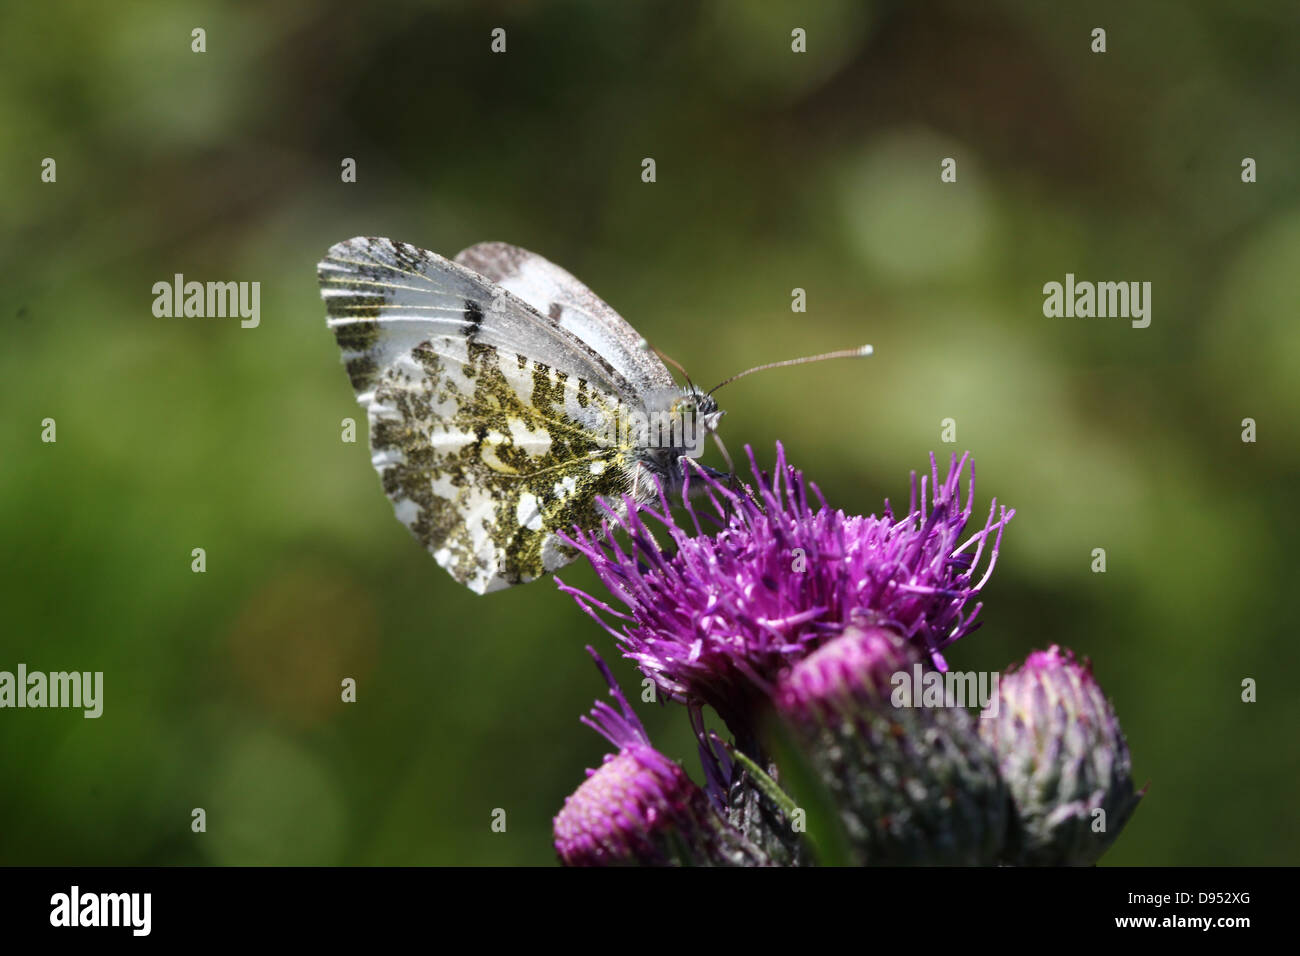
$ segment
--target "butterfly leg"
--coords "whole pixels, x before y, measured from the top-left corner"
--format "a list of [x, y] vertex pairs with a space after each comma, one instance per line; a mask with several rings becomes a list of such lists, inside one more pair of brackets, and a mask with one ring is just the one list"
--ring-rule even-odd
[[[727, 476], [729, 489], [733, 491], [737, 490], [738, 482], [736, 477], [734, 464], [725, 446], [717, 432], [712, 433], [713, 439], [726, 463], [728, 468], [728, 472]], [[721, 477], [720, 473], [716, 476]]]

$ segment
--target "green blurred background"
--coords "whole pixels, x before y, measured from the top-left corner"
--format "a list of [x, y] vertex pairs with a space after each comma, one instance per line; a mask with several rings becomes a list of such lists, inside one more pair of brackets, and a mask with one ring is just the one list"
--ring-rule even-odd
[[[364, 429], [317, 298], [314, 264], [331, 243], [358, 234], [393, 236], [446, 254], [492, 238], [530, 247], [575, 273], [705, 385], [754, 363], [872, 341], [875, 358], [768, 373], [725, 390], [724, 438], [770, 459], [776, 439], [839, 507], [865, 513], [900, 497], [930, 451], [972, 450], [978, 463], [977, 506], [993, 495], [1017, 509], [978, 631], [949, 654], [958, 669], [996, 669], [1054, 641], [1089, 655], [1126, 728], [1146, 798], [1107, 864], [1295, 864], [1300, 697], [1290, 614], [1300, 446], [1300, 22], [1295, 3], [1090, 3], [1086, 12], [1031, 0], [982, 4], [823, 3], [353, 3], [7, 4], [0, 8], [0, 214], [2, 631], [0, 669], [104, 670], [105, 715], [88, 721], [76, 711], [0, 710], [0, 863], [549, 864], [551, 817], [606, 747], [576, 719], [604, 689], [582, 646], [590, 641], [613, 659], [612, 641], [547, 581], [480, 599], [454, 584], [395, 521], [368, 461]], [[1152, 281], [1153, 322], [1044, 318], [1042, 285], [1069, 272], [1083, 279]], [[151, 285], [180, 273], [188, 279], [261, 281], [261, 321], [154, 318]], [[658, 745], [698, 769], [681, 710], [642, 707]], [[342, 418], [359, 418], [360, 443], [340, 442]], [[342, 677], [358, 679], [358, 703], [339, 702]], [[941, 158], [957, 158], [958, 183], [940, 183]], [[358, 183], [340, 183], [342, 157], [357, 159]], [[957, 420], [957, 446], [940, 443], [940, 421]], [[1259, 680], [1259, 702], [1240, 702], [1244, 677]], [[507, 53], [488, 51], [493, 27], [507, 29]], [[1258, 184], [1240, 182], [1244, 156], [1258, 161]], [[1105, 55], [1089, 52], [1095, 26], [1109, 31]], [[42, 158], [57, 159], [57, 184], [40, 182]], [[1258, 420], [1258, 443], [1241, 442], [1242, 418]], [[207, 29], [207, 53], [190, 52], [192, 28]], [[791, 53], [792, 28], [807, 30], [808, 53]], [[791, 314], [793, 288], [807, 290], [808, 313]], [[191, 573], [192, 548], [207, 549], [207, 573]], [[57, 444], [40, 442], [43, 418], [57, 420]], [[1089, 571], [1095, 547], [1107, 549], [1107, 574]], [[190, 832], [193, 807], [207, 810], [207, 833]], [[657, 160], [657, 183], [641, 182], [642, 158]], [[491, 832], [493, 809], [507, 810], [507, 832]], [[575, 566], [565, 580], [591, 585], [590, 569]]]

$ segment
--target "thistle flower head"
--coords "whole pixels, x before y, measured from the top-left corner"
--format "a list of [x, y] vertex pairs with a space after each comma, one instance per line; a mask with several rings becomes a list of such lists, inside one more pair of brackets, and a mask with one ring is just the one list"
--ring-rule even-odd
[[1089, 662], [1076, 660], [1072, 652], [1054, 645], [1046, 651], [1034, 651], [1023, 664], [1001, 676], [996, 716], [978, 721], [981, 735], [998, 756], [1001, 770], [1016, 809], [1008, 851], [1008, 862], [1024, 865], [1087, 865], [1095, 863], [1116, 838], [1144, 793], [1134, 792], [1129, 751], [1116, 714], [1092, 674]]
[[[669, 698], [712, 706], [736, 733], [744, 734], [782, 671], [864, 617], [903, 636], [944, 670], [942, 650], [975, 628], [979, 604], [967, 609], [992, 572], [1003, 528], [1014, 513], [993, 503], [982, 528], [964, 537], [972, 513], [973, 465], [962, 504], [961, 486], [970, 458], [954, 456], [942, 481], [933, 455], [929, 475], [913, 478], [908, 512], [897, 517], [887, 502], [880, 516], [851, 516], [828, 507], [819, 490], [787, 463], [780, 444], [771, 477], [759, 470], [747, 446], [754, 484], [734, 490], [693, 464], [682, 496], [694, 536], [677, 524], [662, 491], [657, 504], [638, 504], [630, 499], [595, 534], [577, 530], [569, 542], [588, 558], [602, 583], [621, 607], [559, 583], [619, 641], [624, 652]], [[708, 503], [702, 509], [690, 498], [693, 489]], [[611, 533], [626, 532], [627, 548]], [[669, 540], [655, 538], [656, 526]]]
[[715, 811], [708, 797], [678, 765], [651, 746], [647, 733], [601, 659], [588, 647], [608, 682], [619, 709], [598, 701], [588, 717], [581, 718], [620, 749], [606, 757], [600, 768], [589, 771], [586, 781], [568, 798], [553, 822], [556, 852], [563, 864], [573, 866], [648, 865], [755, 865], [761, 862], [757, 853]]

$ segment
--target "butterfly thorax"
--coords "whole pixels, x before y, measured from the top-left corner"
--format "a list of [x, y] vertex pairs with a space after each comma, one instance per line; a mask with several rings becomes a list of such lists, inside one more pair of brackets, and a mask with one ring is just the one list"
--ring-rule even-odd
[[657, 390], [647, 396], [644, 413], [644, 424], [635, 434], [630, 472], [632, 495], [639, 500], [650, 500], [657, 497], [656, 482], [670, 495], [680, 491], [686, 476], [685, 458], [695, 459], [701, 457], [707, 437], [715, 431], [723, 414], [714, 398], [691, 385], [682, 388]]

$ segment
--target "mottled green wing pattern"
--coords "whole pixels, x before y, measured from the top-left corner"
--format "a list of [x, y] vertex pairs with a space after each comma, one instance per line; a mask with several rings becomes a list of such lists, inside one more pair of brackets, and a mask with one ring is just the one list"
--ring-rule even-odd
[[479, 594], [522, 583], [563, 566], [576, 556], [555, 534], [578, 525], [594, 529], [603, 517], [602, 497], [615, 507], [635, 464], [630, 445], [621, 440], [628, 407], [623, 376], [579, 340], [485, 278], [432, 253], [386, 239], [355, 239], [333, 246], [317, 270], [328, 315], [359, 402], [367, 409], [373, 463], [399, 518], [455, 579]]

